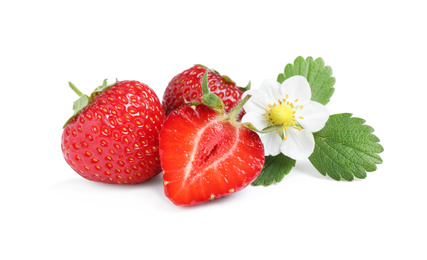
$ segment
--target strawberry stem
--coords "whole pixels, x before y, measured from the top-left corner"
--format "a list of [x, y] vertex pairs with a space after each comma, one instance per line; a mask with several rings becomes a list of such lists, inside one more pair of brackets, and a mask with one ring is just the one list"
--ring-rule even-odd
[[239, 112], [245, 104], [251, 97], [251, 95], [247, 95], [237, 106], [233, 108], [233, 109], [229, 115], [229, 118], [233, 120], [234, 122]]
[[68, 82], [71, 89], [80, 97], [84, 95], [73, 83], [69, 81], [70, 82]]

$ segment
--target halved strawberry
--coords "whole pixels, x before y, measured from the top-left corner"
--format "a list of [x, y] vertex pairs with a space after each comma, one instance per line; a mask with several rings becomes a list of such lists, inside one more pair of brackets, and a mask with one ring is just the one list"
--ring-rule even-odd
[[263, 168], [264, 160], [264, 148], [258, 134], [243, 125], [235, 120], [236, 112], [229, 115], [222, 114], [221, 109], [214, 109], [202, 104], [195, 106], [186, 106], [171, 113], [166, 120], [159, 136], [159, 148], [160, 158], [163, 174], [164, 187], [166, 196], [176, 205], [192, 205], [230, 194], [242, 189], [255, 180]]

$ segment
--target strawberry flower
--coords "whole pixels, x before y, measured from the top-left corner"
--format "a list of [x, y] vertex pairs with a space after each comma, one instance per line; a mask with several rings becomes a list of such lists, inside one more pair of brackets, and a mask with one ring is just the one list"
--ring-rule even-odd
[[244, 95], [250, 94], [252, 96], [244, 106], [246, 113], [242, 119], [243, 123], [251, 123], [256, 129], [264, 129], [278, 124], [280, 127], [274, 131], [259, 134], [264, 145], [265, 155], [270, 155], [275, 156], [281, 153], [293, 159], [297, 160], [304, 159], [310, 156], [314, 149], [315, 144], [313, 135], [312, 133], [321, 130], [324, 126], [329, 117], [329, 113], [325, 106], [317, 102], [311, 100], [311, 88], [305, 77], [301, 76], [293, 76], [285, 81], [281, 84], [274, 80], [265, 80], [259, 89], [246, 91]]

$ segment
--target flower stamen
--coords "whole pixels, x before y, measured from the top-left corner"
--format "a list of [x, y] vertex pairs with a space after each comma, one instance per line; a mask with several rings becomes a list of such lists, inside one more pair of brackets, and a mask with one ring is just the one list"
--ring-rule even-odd
[[[256, 94], [264, 92], [263, 99], [260, 94], [259, 99], [252, 101], [253, 106], [247, 106], [246, 115], [243, 117], [242, 122], [249, 122], [252, 120], [260, 125], [259, 129], [266, 129], [266, 131], [260, 131], [262, 136], [267, 135], [271, 136], [264, 144], [265, 154], [274, 156], [281, 153], [295, 160], [308, 157], [313, 151], [314, 143], [313, 132], [320, 130], [325, 124], [329, 114], [326, 108], [318, 104], [314, 104], [311, 100], [311, 90], [310, 85], [304, 76], [295, 76], [287, 80], [287, 84], [283, 83], [278, 87], [278, 82], [268, 81], [262, 85], [262, 90], [248, 92]], [[304, 105], [313, 106], [315, 109], [304, 110]], [[267, 130], [274, 129], [271, 133]], [[307, 129], [305, 126], [306, 120], [307, 122]], [[273, 136], [276, 138], [274, 142]], [[286, 94], [287, 92], [292, 94]]]
[[271, 109], [268, 113], [269, 121], [274, 125], [280, 125], [280, 124], [284, 125], [288, 125], [291, 120], [292, 122], [293, 114], [293, 107], [283, 104], [279, 104], [281, 105], [274, 104]]

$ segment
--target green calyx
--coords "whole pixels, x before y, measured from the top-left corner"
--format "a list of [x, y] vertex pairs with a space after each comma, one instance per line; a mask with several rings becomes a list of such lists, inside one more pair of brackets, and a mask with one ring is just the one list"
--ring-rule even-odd
[[[233, 121], [236, 121], [235, 118], [238, 113], [238, 110], [242, 109], [243, 103], [240, 107], [239, 105], [234, 108], [232, 112], [228, 115], [226, 115], [225, 110], [225, 106], [222, 100], [216, 94], [209, 92], [208, 81], [208, 75], [209, 71], [213, 71], [207, 68], [203, 76], [202, 81], [201, 87], [202, 89], [202, 94], [201, 101], [185, 102], [189, 105], [192, 106], [203, 105], [207, 106], [216, 112], [222, 118]], [[202, 65], [197, 65], [200, 66]]]
[[[207, 69], [204, 74], [202, 80], [202, 101], [188, 102], [189, 106], [196, 106], [201, 104], [205, 105], [209, 107], [215, 111], [225, 120], [232, 122], [232, 124], [241, 124], [236, 119], [239, 113], [243, 107], [251, 97], [251, 95], [246, 95], [232, 110], [229, 114], [225, 114], [225, 107], [222, 100], [218, 96], [213, 93], [209, 92], [208, 81], [208, 75], [209, 69]], [[243, 123], [242, 126], [247, 128], [253, 131], [261, 133], [267, 133], [273, 131], [278, 131], [283, 125], [275, 125], [269, 126], [261, 130], [256, 129], [251, 123]], [[249, 85], [250, 88], [250, 82]]]
[[90, 96], [87, 95], [82, 93], [73, 83], [69, 82], [68, 82], [70, 87], [79, 97], [73, 104], [73, 109], [74, 113], [67, 121], [64, 125], [63, 128], [81, 112], [84, 108], [88, 106], [89, 103], [93, 101], [95, 97], [112, 86], [116, 84], [118, 80], [112, 84], [108, 85], [107, 83], [107, 79], [105, 79], [102, 85], [98, 87], [92, 92]]
[[208, 75], [209, 69], [207, 69], [204, 74], [202, 80], [202, 86], [201, 84], [202, 90], [202, 94], [203, 94], [201, 98], [202, 100], [202, 104], [209, 106], [210, 108], [214, 110], [219, 114], [224, 114], [225, 112], [225, 107], [222, 100], [216, 95], [214, 93], [210, 93], [209, 91], [208, 84]]
[[[195, 64], [195, 66], [199, 66], [211, 71], [215, 73], [216, 74], [220, 75], [225, 81], [229, 83], [236, 84], [230, 77], [226, 75], [222, 75], [217, 71], [213, 69], [209, 69], [209, 68], [201, 64]], [[250, 87], [251, 83], [249, 82], [247, 86], [245, 88], [239, 87], [239, 89], [243, 92], [250, 89]]]

